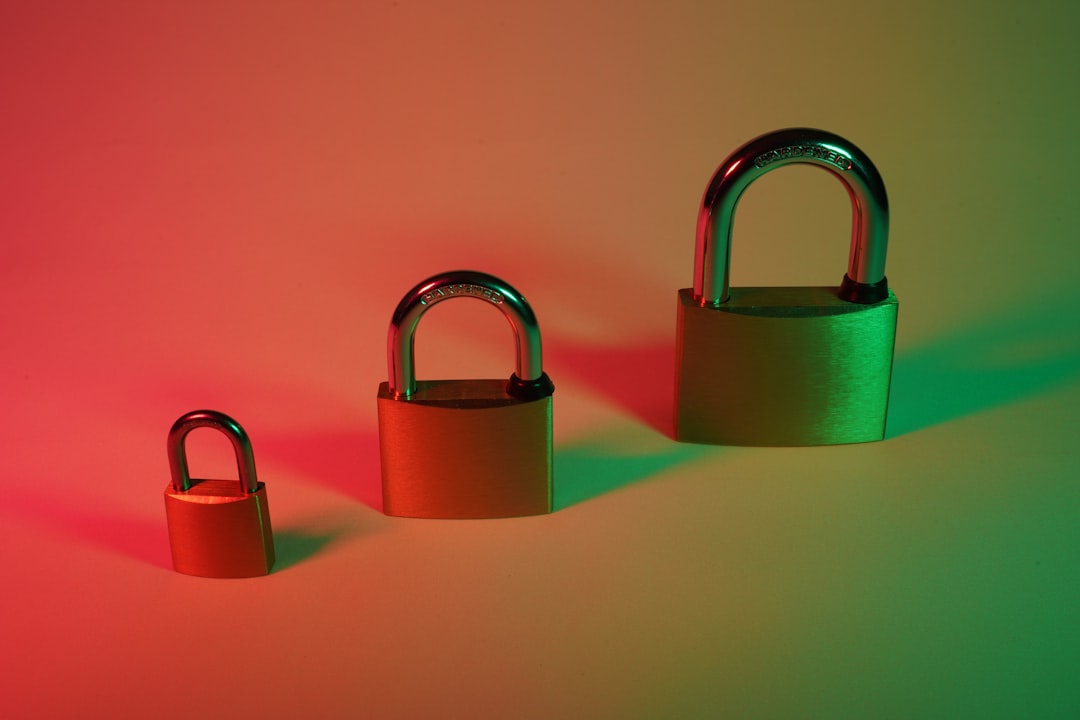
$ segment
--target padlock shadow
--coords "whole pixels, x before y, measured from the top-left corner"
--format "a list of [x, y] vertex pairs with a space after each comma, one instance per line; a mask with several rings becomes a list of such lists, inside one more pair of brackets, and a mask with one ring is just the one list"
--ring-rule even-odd
[[344, 519], [331, 519], [323, 517], [301, 523], [293, 522], [282, 527], [275, 526], [273, 531], [276, 560], [272, 572], [281, 572], [307, 561], [324, 552], [337, 543], [355, 535], [364, 533], [364, 529]]
[[[894, 362], [886, 437], [895, 437], [1038, 395], [1080, 377], [1080, 320], [1076, 314], [1053, 309], [1070, 307], [1064, 297], [1052, 297], [994, 313], [992, 317], [913, 348], [898, 351]], [[673, 440], [674, 339], [646, 343], [620, 346], [597, 346], [558, 340], [545, 346], [556, 364], [627, 413]]]
[[643, 481], [676, 467], [726, 450], [713, 446], [669, 442], [665, 437], [656, 442], [641, 442], [640, 429], [632, 432], [614, 432], [566, 444], [559, 444], [555, 449], [554, 484], [554, 510], [558, 511]]
[[1052, 390], [1080, 377], [1080, 323], [1063, 298], [1053, 298], [1019, 308], [1006, 309], [973, 325], [955, 330], [926, 344], [898, 352], [894, 362], [886, 437], [896, 437], [1022, 400]]
[[674, 400], [674, 339], [658, 339], [648, 342], [615, 346], [589, 345], [558, 338], [544, 347], [551, 358], [551, 364], [559, 368], [559, 375], [568, 373], [629, 415], [670, 439], [674, 438], [673, 404]]
[[280, 463], [298, 476], [327, 489], [358, 501], [371, 509], [382, 512], [381, 475], [378, 434], [347, 429], [332, 428], [313, 432], [287, 434], [263, 433], [260, 438], [260, 455], [268, 463]]
[[[249, 425], [244, 426], [252, 434], [252, 445], [260, 478], [273, 483], [272, 475], [263, 475], [278, 462], [300, 478], [356, 500], [373, 509], [381, 511], [381, 480], [379, 462], [379, 444], [377, 431], [367, 430], [359, 420], [356, 425], [318, 427], [305, 424], [303, 431], [254, 429]], [[340, 416], [342, 410], [339, 399], [325, 397], [301, 387], [267, 387], [252, 383], [233, 382], [228, 391], [244, 405], [257, 408], [261, 398], [273, 397], [275, 409], [325, 407], [328, 412]], [[175, 384], [158, 391], [157, 404], [172, 407], [192, 407], [203, 403], [189, 398], [212, 398], [221, 396], [223, 392], [212, 383]]]
[[[3, 510], [23, 522], [27, 520], [42, 525], [57, 535], [82, 545], [98, 548], [170, 572], [173, 568], [163, 504], [161, 516], [152, 520], [95, 507], [89, 510], [85, 504], [73, 505], [66, 497], [49, 497], [43, 494], [23, 492], [6, 496]], [[344, 519], [317, 518], [301, 523], [293, 522], [283, 527], [273, 526], [276, 561], [272, 572], [282, 571], [308, 560], [335, 543], [364, 530]]]
[[162, 500], [161, 517], [151, 520], [85, 503], [72, 504], [72, 498], [64, 495], [54, 497], [24, 490], [16, 493], [7, 493], [4, 502], [4, 510], [23, 521], [29, 519], [48, 528], [59, 536], [67, 538], [81, 545], [96, 547], [165, 570], [173, 570], [167, 529], [164, 519], [164, 504]]

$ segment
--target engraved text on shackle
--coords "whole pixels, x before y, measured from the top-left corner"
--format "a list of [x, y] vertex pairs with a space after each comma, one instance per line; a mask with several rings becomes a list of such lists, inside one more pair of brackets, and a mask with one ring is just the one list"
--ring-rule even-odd
[[443, 286], [423, 294], [420, 299], [420, 305], [428, 305], [456, 295], [470, 295], [487, 300], [496, 305], [503, 303], [503, 294], [489, 288], [474, 284], [464, 283], [456, 283]]
[[761, 168], [781, 160], [803, 157], [810, 157], [825, 161], [843, 170], [849, 170], [852, 166], [852, 160], [844, 155], [828, 148], [815, 145], [798, 145], [778, 148], [761, 154], [754, 158], [754, 166]]

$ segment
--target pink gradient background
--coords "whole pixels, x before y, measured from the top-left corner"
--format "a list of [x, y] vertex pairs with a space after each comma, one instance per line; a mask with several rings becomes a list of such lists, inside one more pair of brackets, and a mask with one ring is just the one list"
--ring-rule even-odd
[[[1077, 234], [1078, 7], [1065, 3], [706, 3], [400, 3], [8, 3], [0, 7], [0, 569], [0, 717], [646, 718], [701, 717], [1075, 717], [1080, 711], [1078, 424], [1080, 327], [1076, 310]], [[669, 434], [676, 291], [690, 284], [696, 207], [711, 173], [727, 153], [757, 133], [793, 125], [819, 126], [850, 138], [872, 157], [884, 176], [893, 212], [888, 274], [901, 305], [889, 440], [871, 445], [801, 449], [710, 448], [675, 444]], [[556, 507], [552, 516], [503, 521], [424, 522], [380, 514], [375, 388], [385, 377], [385, 330], [399, 296], [427, 274], [466, 266], [502, 276], [527, 295], [542, 322], [546, 368], [555, 382]], [[164, 436], [176, 416], [201, 406], [227, 411], [248, 429], [269, 495], [280, 564], [268, 578], [208, 581], [171, 572], [161, 492], [168, 479]], [[836, 284], [845, 270], [849, 216], [846, 194], [826, 173], [793, 167], [761, 179], [740, 204], [732, 270], [735, 284]], [[446, 303], [425, 316], [417, 341], [420, 377], [504, 376], [513, 363], [507, 324], [479, 303]], [[226, 441], [199, 430], [189, 444], [195, 474], [233, 473]]]

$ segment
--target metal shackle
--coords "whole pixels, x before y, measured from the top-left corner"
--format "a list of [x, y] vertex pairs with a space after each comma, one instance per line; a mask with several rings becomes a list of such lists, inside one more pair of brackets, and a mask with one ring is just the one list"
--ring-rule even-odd
[[489, 274], [465, 269], [438, 274], [419, 283], [402, 298], [394, 312], [389, 326], [388, 341], [389, 391], [394, 398], [407, 398], [416, 391], [414, 352], [415, 331], [422, 315], [435, 304], [452, 298], [469, 297], [484, 301], [499, 309], [510, 322], [516, 341], [516, 368], [507, 388], [508, 393], [521, 399], [532, 399], [550, 394], [553, 387], [542, 367], [542, 351], [540, 331], [537, 319], [526, 299], [509, 284]]
[[841, 180], [851, 198], [853, 221], [848, 270], [840, 289], [840, 297], [848, 301], [865, 304], [877, 302], [889, 296], [885, 270], [889, 218], [887, 197], [883, 181], [870, 159], [855, 145], [843, 138], [825, 131], [805, 128], [792, 128], [769, 133], [755, 138], [733, 152], [717, 169], [704, 194], [697, 224], [693, 296], [702, 307], [717, 306], [728, 300], [732, 226], [736, 207], [743, 192], [758, 177], [776, 168], [795, 163], [807, 163], [824, 168]]
[[202, 427], [211, 427], [225, 434], [229, 439], [234, 449], [238, 468], [240, 486], [244, 493], [249, 494], [257, 492], [259, 483], [257, 479], [253, 453], [250, 441], [244, 429], [232, 418], [222, 413], [211, 410], [197, 410], [185, 414], [174, 423], [168, 434], [167, 446], [173, 489], [178, 492], [188, 491], [191, 486], [185, 447], [186, 436], [193, 430]]

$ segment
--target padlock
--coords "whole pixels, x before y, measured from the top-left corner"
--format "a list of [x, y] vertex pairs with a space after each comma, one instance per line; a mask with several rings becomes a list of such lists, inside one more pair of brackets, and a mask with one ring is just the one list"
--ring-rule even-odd
[[[522, 516], [549, 513], [552, 507], [552, 397], [554, 386], [542, 368], [541, 338], [537, 319], [523, 296], [507, 283], [490, 275], [473, 271], [451, 271], [431, 277], [412, 288], [399, 303], [391, 319], [388, 336], [389, 381], [380, 384], [377, 397], [384, 510], [387, 515], [422, 518], [488, 518]], [[509, 379], [415, 380], [414, 339], [419, 318], [433, 305], [452, 298], [473, 298], [499, 309], [511, 323], [516, 340], [516, 369]]]
[[[188, 412], [176, 421], [169, 432], [167, 446], [172, 481], [165, 489], [166, 516], [174, 568], [179, 572], [196, 576], [220, 578], [242, 578], [268, 574], [276, 560], [265, 484], [257, 480], [251, 443], [245, 431], [236, 421], [222, 413], [210, 410]], [[235, 452], [239, 476], [239, 480], [190, 479], [184, 440], [193, 429], [210, 426], [228, 436]]]
[[[869, 158], [848, 140], [821, 130], [794, 128], [762, 135], [739, 148], [720, 165], [704, 193], [697, 226], [694, 286], [678, 291], [677, 349], [675, 391], [675, 437], [682, 442], [754, 446], [799, 446], [867, 442], [884, 438], [899, 304], [885, 277], [889, 206], [883, 181]], [[833, 173], [847, 189], [854, 211], [848, 270], [839, 287], [729, 287], [731, 235], [736, 204], [747, 187], [765, 172], [794, 163], [809, 163]]]

